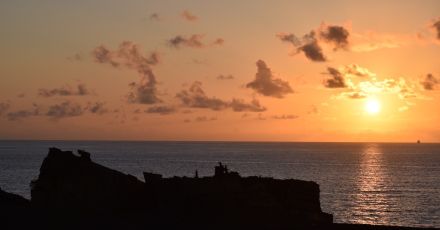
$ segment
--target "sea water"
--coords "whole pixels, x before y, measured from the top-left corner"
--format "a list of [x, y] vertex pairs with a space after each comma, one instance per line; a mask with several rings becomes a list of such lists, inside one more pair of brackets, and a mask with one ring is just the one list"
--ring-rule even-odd
[[323, 211], [334, 214], [334, 221], [341, 223], [352, 223], [436, 227], [440, 227], [440, 144], [364, 143], [308, 143], [244, 142], [173, 142], [79, 141], [0, 141], [0, 187], [4, 190], [30, 198], [29, 181], [38, 177], [39, 168], [50, 147], [56, 147], [66, 150], [82, 149], [92, 153], [92, 160], [105, 166], [136, 176], [143, 181], [142, 171], [159, 173], [166, 177], [175, 176], [194, 176], [197, 169], [199, 176], [213, 176], [214, 166], [219, 162], [226, 164], [230, 170], [238, 171], [242, 176], [262, 176], [282, 179], [287, 178], [315, 181], [320, 185], [321, 206]]

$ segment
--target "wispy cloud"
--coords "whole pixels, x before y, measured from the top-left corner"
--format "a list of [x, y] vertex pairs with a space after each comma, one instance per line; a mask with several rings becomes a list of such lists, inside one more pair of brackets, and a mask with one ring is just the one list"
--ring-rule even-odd
[[[205, 35], [199, 34], [195, 34], [188, 36], [178, 35], [172, 38], [167, 41], [168, 45], [175, 48], [187, 47], [192, 48], [203, 48], [208, 47], [203, 40], [204, 36]], [[214, 46], [219, 46], [223, 45], [224, 41], [225, 40], [221, 38], [217, 38], [209, 45]]]
[[160, 60], [159, 53], [154, 52], [149, 55], [144, 55], [139, 46], [129, 41], [123, 41], [115, 51], [112, 51], [102, 45], [97, 47], [93, 50], [92, 54], [96, 62], [103, 64], [108, 64], [116, 68], [123, 67], [136, 70], [140, 75], [140, 79], [138, 83], [132, 83], [129, 85], [132, 90], [128, 96], [128, 101], [132, 103], [151, 104], [161, 102], [158, 96], [157, 87], [157, 82], [156, 77], [152, 70], [152, 66], [157, 65]]
[[177, 112], [177, 109], [175, 107], [171, 106], [162, 105], [160, 106], [154, 106], [150, 107], [146, 110], [144, 111], [147, 113], [156, 113], [161, 115], [165, 115], [172, 114]]
[[187, 10], [185, 10], [181, 13], [181, 17], [187, 21], [193, 22], [198, 20], [199, 18], [195, 15]]
[[191, 108], [209, 109], [217, 111], [226, 109], [230, 108], [236, 112], [243, 112], [247, 111], [252, 112], [257, 112], [266, 110], [266, 108], [260, 105], [259, 101], [255, 99], [250, 102], [252, 103], [247, 103], [240, 99], [234, 98], [230, 101], [223, 100], [215, 97], [208, 97], [205, 92], [202, 88], [202, 83], [197, 81], [190, 86], [188, 90], [183, 90], [175, 95], [181, 102], [183, 106]]
[[38, 91], [39, 96], [45, 97], [62, 96], [86, 96], [91, 94], [91, 93], [84, 84], [81, 83], [73, 87], [69, 85], [51, 89], [39, 89], [39, 93]]

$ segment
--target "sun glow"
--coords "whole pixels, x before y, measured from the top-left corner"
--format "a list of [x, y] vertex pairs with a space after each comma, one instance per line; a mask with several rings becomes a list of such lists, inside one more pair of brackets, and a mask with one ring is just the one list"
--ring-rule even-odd
[[376, 99], [368, 99], [365, 104], [365, 106], [364, 108], [366, 112], [373, 115], [379, 113], [381, 108], [379, 101]]

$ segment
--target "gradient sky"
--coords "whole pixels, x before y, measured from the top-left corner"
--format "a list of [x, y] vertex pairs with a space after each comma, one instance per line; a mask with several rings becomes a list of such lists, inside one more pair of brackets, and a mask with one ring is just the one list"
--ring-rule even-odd
[[[425, 142], [440, 142], [440, 1], [289, 1], [118, 1], [114, 0], [90, 1], [0, 1], [0, 135], [0, 139], [68, 139], [91, 140], [222, 140], [245, 141], [370, 141], [415, 142], [418, 138]], [[380, 107], [378, 114], [366, 111], [366, 104], [376, 101]]]

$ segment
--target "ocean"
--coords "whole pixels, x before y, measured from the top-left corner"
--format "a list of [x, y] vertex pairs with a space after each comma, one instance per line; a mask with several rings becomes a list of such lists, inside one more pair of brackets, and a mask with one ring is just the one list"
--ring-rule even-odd
[[321, 208], [325, 211], [334, 215], [334, 221], [340, 223], [356, 223], [440, 228], [440, 144], [364, 143], [313, 143], [239, 142], [181, 142], [74, 141], [0, 141], [0, 187], [4, 190], [30, 198], [29, 182], [38, 176], [40, 166], [50, 147], [56, 147], [66, 150], [82, 149], [92, 153], [92, 160], [100, 164], [136, 176], [143, 181], [142, 171], [159, 173], [167, 177], [176, 175], [192, 177], [197, 169], [200, 177], [213, 175], [215, 165], [219, 162], [227, 164], [228, 168], [238, 172], [243, 176], [255, 175], [278, 178], [290, 178], [315, 181], [320, 185]]

